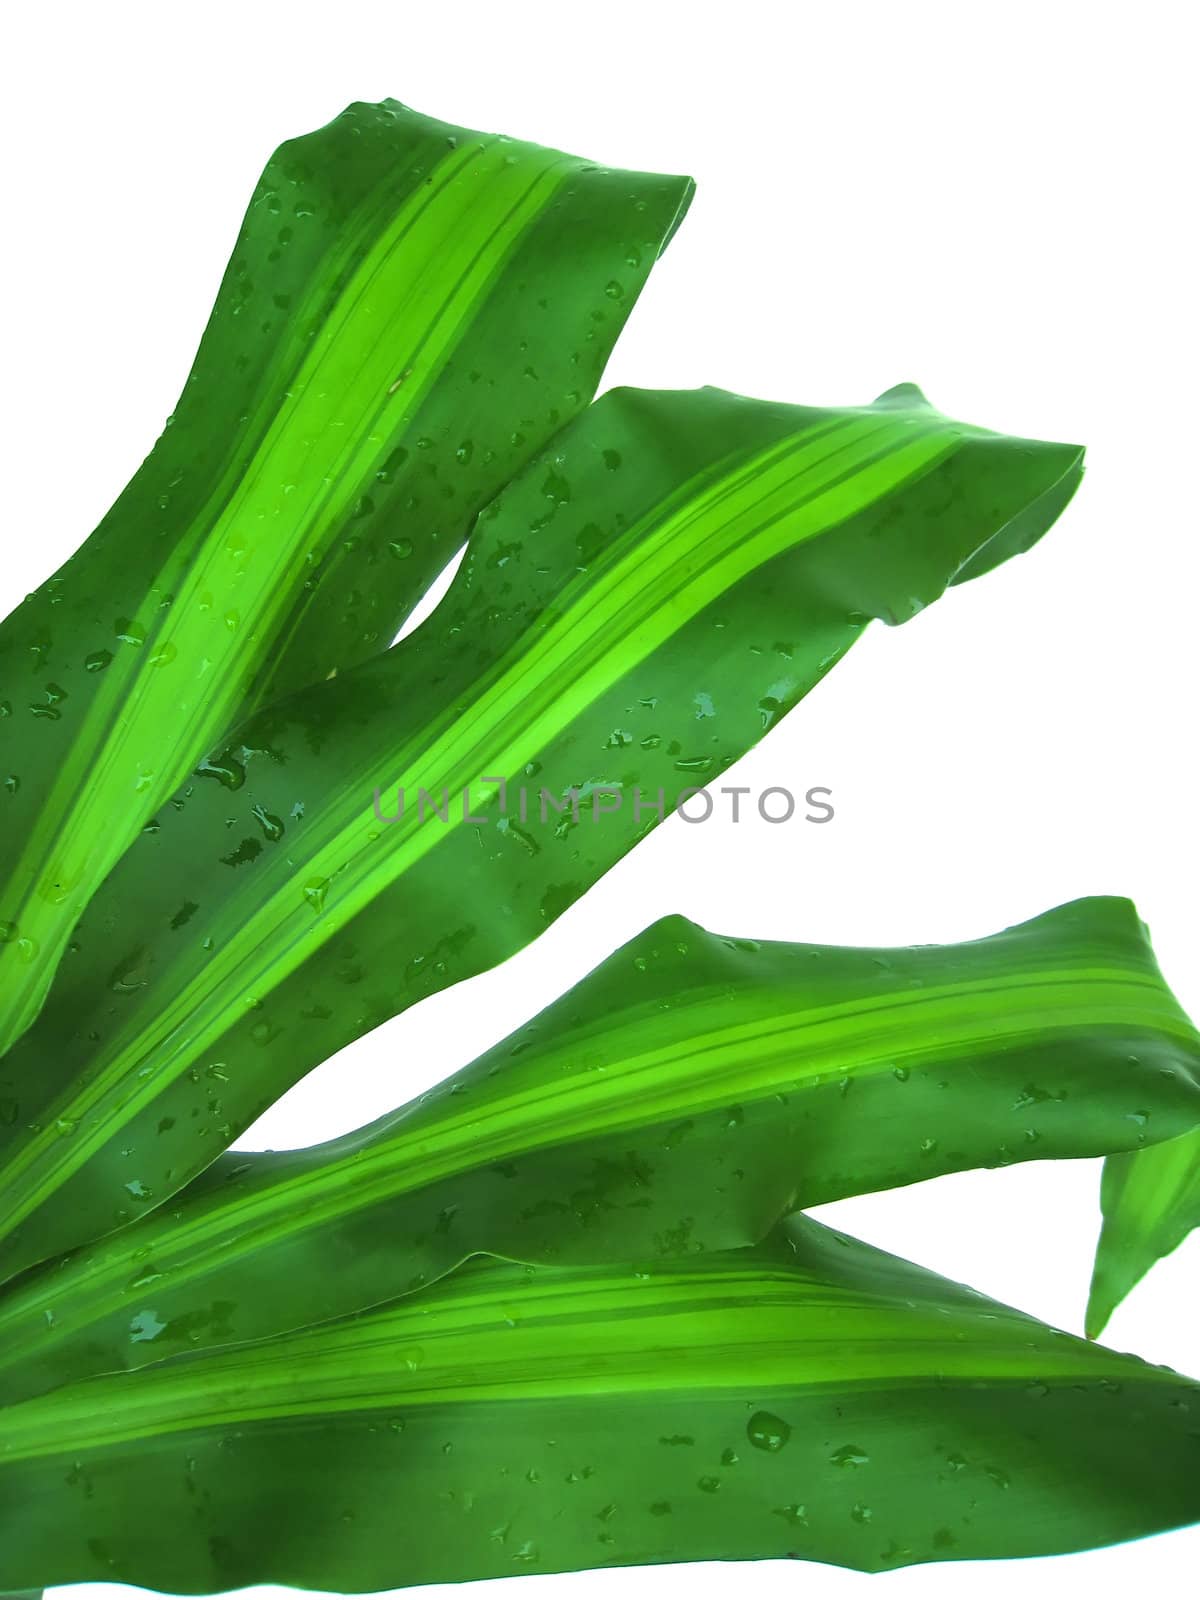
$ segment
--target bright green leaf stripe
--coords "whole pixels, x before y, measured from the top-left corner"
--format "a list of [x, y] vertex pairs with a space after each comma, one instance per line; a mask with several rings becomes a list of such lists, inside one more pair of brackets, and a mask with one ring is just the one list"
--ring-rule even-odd
[[111, 1580], [200, 1593], [268, 1581], [354, 1592], [426, 1582], [656, 1561], [796, 1555], [874, 1571], [921, 1561], [1062, 1552], [1178, 1526], [1200, 1516], [1200, 1446], [1193, 1420], [1200, 1389], [1175, 1375], [1062, 1334], [921, 1270], [796, 1217], [760, 1249], [638, 1269], [556, 1269], [477, 1261], [434, 1288], [369, 1316], [208, 1357], [181, 1357], [139, 1374], [94, 1379], [6, 1409], [0, 1483], [11, 1516], [0, 1552], [0, 1583]]
[[[90, 545], [9, 626], [10, 675], [28, 672], [22, 635], [37, 626], [37, 613], [75, 593], [89, 614], [85, 633], [34, 659], [52, 686], [33, 695], [22, 681], [3, 704], [26, 724], [12, 763], [31, 797], [0, 903], [5, 978], [0, 1000], [0, 1049], [30, 1020], [79, 911], [143, 823], [185, 777], [203, 751], [265, 690], [306, 681], [384, 647], [478, 507], [559, 423], [585, 403], [625, 313], [688, 195], [685, 182], [601, 171], [566, 155], [447, 127], [388, 104], [358, 110], [280, 154], [287, 180], [267, 168], [208, 335], [234, 367], [264, 366], [249, 409], [210, 422], [189, 388], [179, 419], [157, 448], [186, 476], [198, 421], [225, 433], [208, 482], [178, 513], [172, 510], [176, 478], [158, 498], [155, 538], [125, 550], [136, 528], [138, 487], [161, 475], [162, 463], [148, 464]], [[281, 197], [316, 163], [316, 183], [341, 187], [350, 136], [376, 145], [347, 185], [357, 202], [341, 201], [327, 221], [337, 223], [296, 290], [272, 295], [272, 319], [258, 323], [248, 275], [286, 283], [277, 261], [317, 206], [298, 198], [280, 227]], [[322, 611], [360, 613], [363, 558], [369, 558], [375, 619], [338, 618], [338, 644], [312, 631]], [[514, 330], [508, 298], [533, 280], [542, 294]], [[99, 604], [118, 616], [110, 636], [96, 635]], [[255, 231], [255, 209], [268, 212], [271, 250]], [[536, 370], [552, 340], [563, 346], [550, 371]], [[460, 409], [450, 434], [444, 414], [450, 388]], [[590, 207], [589, 229], [576, 239], [579, 205]], [[386, 496], [399, 515], [371, 518]], [[202, 349], [195, 376], [214, 381]], [[543, 325], [518, 342], [524, 322]], [[344, 549], [370, 544], [347, 563]], [[484, 383], [485, 402], [468, 394]]]
[[[53, 1007], [0, 1067], [0, 1093], [13, 1107], [0, 1187], [13, 1269], [74, 1243], [78, 1216], [93, 1216], [100, 1231], [176, 1190], [308, 1066], [419, 996], [518, 949], [636, 842], [648, 824], [635, 810], [556, 826], [476, 814], [497, 777], [563, 794], [599, 782], [668, 796], [734, 761], [842, 655], [872, 615], [900, 621], [940, 594], [970, 558], [1080, 472], [1077, 449], [1019, 443], [947, 421], [907, 389], [874, 406], [827, 413], [753, 402], [711, 390], [669, 395], [614, 391], [564, 434], [480, 519], [464, 568], [435, 619], [388, 656], [264, 713], [131, 851], [76, 934], [79, 954], [64, 970]], [[376, 819], [371, 791], [401, 785], [455, 796], [447, 821], [409, 810], [393, 825]]]
[[1072, 903], [1005, 932], [969, 944], [878, 950], [728, 940], [673, 917], [648, 929], [532, 1022], [433, 1091], [370, 1127], [324, 1146], [280, 1155], [232, 1155], [177, 1201], [91, 1249], [32, 1273], [0, 1299], [0, 1402], [97, 1372], [137, 1366], [181, 1349], [251, 1339], [352, 1312], [436, 1279], [476, 1250], [537, 1262], [616, 1260], [750, 1245], [786, 1211], [977, 1165], [1104, 1153], [1170, 1137], [1200, 1122], [1200, 1040], [1162, 982], [1142, 926], [1127, 901], [1097, 899]]
[[1103, 1219], [1087, 1309], [1086, 1326], [1089, 1337], [1099, 1337], [1116, 1307], [1158, 1260], [1172, 1253], [1200, 1223], [1200, 1129], [1143, 1152], [1130, 1152], [1110, 1157], [1104, 1167], [1101, 1194]]

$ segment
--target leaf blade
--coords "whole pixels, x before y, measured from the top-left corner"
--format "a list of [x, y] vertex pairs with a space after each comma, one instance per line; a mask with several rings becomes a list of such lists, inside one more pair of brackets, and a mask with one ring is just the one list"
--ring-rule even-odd
[[[1184, 1417], [1195, 1384], [1068, 1336], [800, 1218], [758, 1250], [630, 1269], [532, 1269], [479, 1261], [423, 1294], [367, 1317], [201, 1359], [177, 1358], [138, 1375], [94, 1380], [9, 1409], [0, 1471], [22, 1512], [0, 1558], [3, 1581], [77, 1581], [98, 1575], [179, 1592], [201, 1592], [272, 1580], [352, 1592], [414, 1583], [669, 1560], [797, 1555], [872, 1571], [924, 1561], [1068, 1551], [1179, 1525], [1198, 1516], [1197, 1442]], [[133, 1500], [144, 1514], [133, 1531], [125, 1510]]]
[[[392, 653], [265, 712], [128, 854], [75, 934], [80, 953], [58, 987], [55, 1009], [0, 1064], [0, 1090], [22, 1106], [0, 1181], [8, 1228], [26, 1233], [7, 1253], [11, 1270], [72, 1244], [73, 1215], [93, 1213], [105, 1228], [179, 1187], [304, 1070], [423, 993], [501, 960], [540, 931], [647, 831], [637, 805], [549, 825], [545, 798], [611, 788], [612, 762], [620, 787], [676, 798], [682, 783], [723, 769], [760, 738], [845, 653], [872, 615], [898, 623], [938, 596], [972, 556], [1052, 488], [1079, 481], [1080, 451], [989, 435], [910, 402], [823, 412], [756, 402], [706, 389], [686, 394], [613, 391], [555, 440], [478, 522], [468, 558], [437, 615]], [[533, 773], [541, 789], [541, 832], [505, 815], [484, 840], [478, 808]], [[377, 796], [397, 782], [456, 800], [449, 817], [381, 815]], [[367, 960], [385, 950], [388, 972], [370, 981]], [[251, 828], [231, 851], [230, 822]], [[279, 826], [264, 846], [263, 816]], [[198, 1074], [218, 1075], [210, 1093]]]
[[87, 1250], [31, 1273], [0, 1297], [0, 1405], [98, 1372], [139, 1367], [178, 1352], [249, 1340], [340, 1317], [427, 1285], [480, 1251], [536, 1264], [594, 1264], [752, 1246], [789, 1211], [983, 1165], [1099, 1155], [1173, 1136], [1200, 1123], [1200, 1039], [1162, 982], [1142, 924], [1128, 902], [1099, 899], [1069, 904], [997, 935], [959, 945], [880, 950], [762, 943], [718, 937], [677, 916], [650, 927], [535, 1019], [417, 1101], [330, 1144], [274, 1154], [230, 1153], [172, 1203]]
[[1200, 1129], [1151, 1149], [1110, 1156], [1104, 1164], [1101, 1191], [1103, 1222], [1097, 1249], [1085, 1320], [1087, 1336], [1098, 1339], [1116, 1308], [1159, 1260], [1174, 1252], [1200, 1223]]
[[689, 181], [610, 171], [558, 152], [458, 129], [387, 102], [351, 108], [324, 129], [280, 147], [257, 189], [184, 394], [157, 447], [89, 542], [0, 628], [0, 714], [5, 714], [15, 781], [7, 820], [12, 853], [0, 891], [0, 1050], [31, 1021], [76, 919], [109, 869], [214, 740], [255, 706], [380, 651], [464, 539], [474, 513], [595, 390], [605, 358], [655, 259], [690, 198]]

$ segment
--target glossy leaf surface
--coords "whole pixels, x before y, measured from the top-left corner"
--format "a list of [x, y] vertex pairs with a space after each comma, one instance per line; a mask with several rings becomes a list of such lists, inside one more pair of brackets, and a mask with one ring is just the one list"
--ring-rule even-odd
[[947, 420], [906, 387], [865, 408], [823, 411], [746, 400], [720, 392], [611, 392], [554, 441], [482, 516], [452, 589], [431, 620], [391, 652], [270, 708], [241, 728], [127, 854], [83, 919], [47, 1012], [0, 1065], [0, 1095], [10, 1108], [0, 1136], [0, 1203], [9, 1272], [79, 1242], [81, 1217], [99, 1234], [167, 1199], [313, 1064], [423, 995], [498, 962], [529, 941], [622, 856], [686, 787], [713, 781], [811, 688], [875, 617], [900, 623], [957, 582], [1028, 546], [1055, 517], [1079, 480], [1080, 450], [1003, 438]]
[[1090, 1337], [1099, 1337], [1114, 1310], [1157, 1261], [1173, 1252], [1200, 1223], [1200, 1131], [1195, 1131], [1150, 1150], [1113, 1156], [1104, 1165], [1101, 1195], [1103, 1221], [1087, 1309], [1086, 1327]]
[[77, 917], [120, 854], [220, 736], [255, 705], [385, 649], [428, 584], [460, 546], [477, 511], [594, 392], [612, 342], [691, 193], [688, 180], [606, 170], [562, 153], [465, 130], [387, 103], [354, 106], [325, 128], [284, 145], [268, 163], [249, 210], [183, 396], [157, 446], [87, 544], [0, 628], [0, 727], [6, 783], [0, 800], [4, 847], [0, 884], [0, 1051], [31, 1021]]
[[435, 1280], [476, 1251], [536, 1262], [616, 1262], [754, 1245], [788, 1211], [975, 1166], [1103, 1154], [1200, 1123], [1200, 1040], [1162, 983], [1142, 927], [1128, 902], [1100, 899], [1073, 903], [992, 937], [957, 945], [880, 950], [763, 943], [718, 937], [677, 916], [653, 925], [520, 1031], [413, 1103], [367, 1128], [323, 1146], [269, 1155], [229, 1154], [173, 1202], [75, 1256], [34, 1271], [0, 1297], [0, 1404], [96, 1372], [137, 1367], [180, 1351], [260, 1337], [367, 1308]]
[[179, 1357], [137, 1374], [94, 1379], [6, 1409], [0, 1452], [0, 1493], [11, 1513], [0, 1555], [0, 1583], [118, 1581], [180, 1592], [205, 1592], [270, 1581], [351, 1593], [428, 1582], [661, 1561], [798, 1556], [872, 1571], [935, 1560], [1027, 1555], [1073, 1550], [1171, 1528], [1200, 1517], [1200, 1385], [1063, 1333], [800, 1218], [757, 1249], [638, 1269], [540, 1268], [479, 1261], [380, 1312], [208, 1357]]

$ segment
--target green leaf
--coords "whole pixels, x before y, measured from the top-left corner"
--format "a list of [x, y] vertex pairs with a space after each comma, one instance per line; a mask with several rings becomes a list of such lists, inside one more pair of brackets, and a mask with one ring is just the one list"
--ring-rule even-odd
[[261, 1337], [360, 1310], [431, 1282], [480, 1251], [526, 1261], [587, 1263], [680, 1255], [753, 1244], [788, 1211], [971, 1167], [1106, 1153], [1177, 1133], [1200, 1120], [1200, 1039], [1168, 993], [1133, 907], [1117, 899], [1074, 902], [993, 937], [945, 947], [866, 949], [761, 943], [718, 937], [677, 916], [650, 927], [525, 1027], [420, 1099], [367, 1128], [322, 1146], [282, 1153], [225, 1156], [174, 1202], [91, 1248], [30, 1273], [0, 1298], [0, 1404], [93, 1373], [140, 1366], [182, 1350]]
[[1016, 441], [949, 421], [907, 387], [866, 408], [824, 411], [757, 402], [720, 392], [610, 392], [559, 437], [482, 515], [448, 598], [425, 625], [391, 652], [263, 712], [236, 733], [121, 862], [77, 928], [50, 1007], [0, 1065], [0, 1095], [12, 1108], [0, 1137], [0, 1205], [9, 1273], [79, 1242], [82, 1217], [100, 1234], [172, 1195], [313, 1064], [426, 994], [496, 963], [531, 940], [631, 847], [690, 786], [713, 783], [844, 655], [872, 616], [902, 622], [938, 596], [967, 564], [1025, 547], [1055, 513], [1082, 470], [1078, 448]]
[[1173, 1252], [1200, 1223], [1200, 1132], [1199, 1128], [1152, 1149], [1111, 1156], [1104, 1165], [1101, 1192], [1103, 1224], [1098, 1245], [1086, 1317], [1088, 1337], [1099, 1337], [1115, 1309], [1157, 1261]]
[[160, 441], [89, 542], [0, 629], [0, 718], [4, 718], [6, 863], [0, 882], [0, 1051], [32, 1020], [78, 916], [115, 861], [213, 743], [254, 706], [381, 651], [465, 537], [475, 513], [595, 391], [606, 357], [655, 259], [691, 197], [688, 180], [607, 170], [554, 151], [453, 127], [390, 102], [354, 106], [322, 130], [284, 145], [269, 162], [252, 201], [185, 391]]
[[10, 1511], [0, 1558], [0, 1583], [117, 1581], [176, 1592], [207, 1592], [269, 1581], [346, 1592], [533, 1572], [682, 1560], [800, 1557], [871, 1571], [936, 1560], [1048, 1554], [1138, 1537], [1200, 1518], [1200, 1385], [1061, 1332], [799, 1217], [757, 1249], [637, 1268], [540, 1268], [478, 1260], [428, 1290], [366, 1316], [205, 1357], [179, 1357], [141, 1372], [94, 1379], [6, 1409], [0, 1453], [0, 1490]]

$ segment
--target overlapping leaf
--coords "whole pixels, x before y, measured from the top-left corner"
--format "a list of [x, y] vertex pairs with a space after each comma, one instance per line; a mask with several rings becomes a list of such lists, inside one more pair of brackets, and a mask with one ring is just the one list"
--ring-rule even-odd
[[[0, 1065], [0, 1093], [9, 1108], [0, 1159], [0, 1204], [9, 1272], [79, 1242], [82, 1218], [98, 1234], [167, 1199], [311, 1065], [424, 994], [493, 964], [534, 937], [653, 825], [655, 797], [716, 778], [827, 671], [874, 617], [903, 622], [947, 587], [1028, 546], [1055, 517], [1079, 479], [1079, 450], [1006, 439], [947, 420], [907, 388], [863, 409], [820, 411], [750, 401], [719, 392], [611, 392], [557, 439], [481, 517], [456, 585], [431, 621], [390, 653], [269, 709], [244, 726], [127, 854], [83, 920], [48, 1011]], [[420, 788], [446, 803], [441, 815], [420, 805]], [[573, 818], [566, 797], [581, 792], [592, 800]]]
[[350, 1136], [298, 1152], [226, 1156], [174, 1202], [71, 1259], [34, 1271], [0, 1298], [0, 1402], [101, 1371], [139, 1366], [180, 1350], [250, 1339], [357, 1311], [431, 1282], [477, 1251], [533, 1262], [609, 1262], [752, 1245], [787, 1211], [966, 1168], [1038, 1158], [1093, 1156], [1167, 1137], [1200, 1123], [1200, 1039], [1164, 986], [1135, 911], [1126, 901], [1095, 899], [1070, 904], [993, 937], [946, 947], [859, 949], [726, 940], [676, 916], [648, 929], [520, 1031], [413, 1104]]
[[1085, 1324], [1090, 1337], [1099, 1337], [1114, 1310], [1157, 1261], [1173, 1252], [1200, 1223], [1200, 1131], [1193, 1131], [1146, 1152], [1130, 1152], [1110, 1157], [1104, 1168], [1101, 1193], [1103, 1217]]
[[11, 1513], [0, 1555], [0, 1583], [115, 1581], [200, 1593], [272, 1581], [352, 1593], [427, 1582], [671, 1560], [799, 1556], [874, 1571], [926, 1561], [1056, 1553], [1160, 1531], [1200, 1517], [1200, 1385], [1062, 1333], [800, 1218], [757, 1249], [629, 1268], [544, 1268], [477, 1260], [426, 1291], [366, 1316], [204, 1357], [179, 1357], [138, 1373], [97, 1378], [6, 1409], [0, 1452], [0, 1492]]
[[0, 1051], [31, 1021], [78, 915], [119, 855], [218, 737], [255, 705], [384, 649], [430, 581], [460, 545], [476, 512], [593, 392], [618, 330], [690, 195], [689, 181], [602, 169], [561, 153], [460, 129], [390, 103], [354, 106], [323, 130], [284, 145], [264, 170], [181, 401], [159, 443], [89, 542], [0, 629], [4, 865], [0, 877]]

